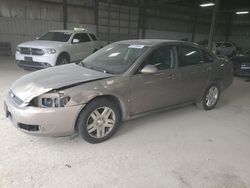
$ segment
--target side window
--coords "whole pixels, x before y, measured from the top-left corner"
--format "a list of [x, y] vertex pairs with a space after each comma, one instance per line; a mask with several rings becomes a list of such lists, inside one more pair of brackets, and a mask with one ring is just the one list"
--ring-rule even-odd
[[201, 59], [200, 50], [198, 48], [191, 46], [178, 46], [177, 49], [178, 53], [178, 57], [179, 67], [183, 67], [192, 65], [201, 64]]
[[223, 43], [221, 47], [232, 47], [232, 44], [228, 43]]
[[204, 63], [210, 63], [214, 62], [214, 58], [213, 55], [212, 55], [204, 50], [202, 50], [203, 58]]
[[163, 46], [156, 49], [152, 52], [149, 55], [141, 65], [138, 70], [139, 71], [144, 67], [147, 65], [153, 65], [159, 70], [163, 70], [167, 69], [174, 68], [175, 64], [175, 55], [174, 50], [172, 46]]
[[76, 33], [73, 38], [74, 39], [78, 39], [81, 44], [83, 42], [87, 42], [91, 41], [89, 37], [86, 33]]
[[93, 41], [97, 41], [97, 39], [95, 35], [91, 33], [88, 34], [91, 36], [91, 37]]

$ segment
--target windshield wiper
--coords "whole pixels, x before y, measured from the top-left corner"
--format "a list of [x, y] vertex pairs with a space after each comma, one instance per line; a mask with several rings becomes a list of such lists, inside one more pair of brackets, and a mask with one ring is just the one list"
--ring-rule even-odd
[[100, 67], [87, 65], [82, 61], [78, 64], [82, 64], [80, 65], [86, 68], [94, 70], [105, 73], [110, 74], [115, 74], [111, 72], [106, 70], [106, 69]]

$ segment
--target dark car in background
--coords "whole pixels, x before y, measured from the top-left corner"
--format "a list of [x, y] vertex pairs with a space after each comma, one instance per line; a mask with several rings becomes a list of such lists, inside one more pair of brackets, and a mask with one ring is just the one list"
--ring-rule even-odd
[[249, 48], [245, 50], [241, 53], [236, 56], [231, 58], [232, 64], [233, 62], [234, 70], [234, 74], [238, 76], [250, 76], [250, 48]]

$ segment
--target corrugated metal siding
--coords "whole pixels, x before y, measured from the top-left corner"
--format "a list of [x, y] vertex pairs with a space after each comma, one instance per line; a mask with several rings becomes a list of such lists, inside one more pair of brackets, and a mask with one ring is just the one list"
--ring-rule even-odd
[[98, 34], [100, 39], [105, 41], [112, 42], [120, 40], [131, 39], [135, 39], [137, 38], [138, 30], [138, 25], [139, 9], [135, 7], [124, 6], [105, 3], [99, 3], [98, 12]]
[[[17, 44], [28, 40], [32, 40], [51, 29], [63, 29], [63, 13], [62, 0], [46, 0], [46, 2], [27, 0], [0, 0], [0, 42], [10, 42], [12, 47], [12, 53], [14, 53]], [[166, 38], [175, 39], [190, 38], [192, 28], [194, 12], [193, 8], [185, 8], [174, 5], [169, 5], [166, 7], [155, 8], [151, 7], [146, 10], [146, 38]], [[112, 42], [114, 41], [135, 38], [137, 38], [138, 30], [138, 23], [139, 11], [138, 7], [134, 7], [121, 5], [104, 3], [100, 2], [98, 10], [98, 33], [101, 40]], [[91, 32], [96, 33], [97, 28], [95, 24], [94, 0], [68, 0], [68, 28], [71, 29], [80, 25], [86, 28]], [[229, 39], [238, 44], [244, 47], [249, 46], [250, 30], [249, 16], [243, 16], [239, 17], [235, 15], [233, 17], [233, 25]], [[196, 30], [195, 41], [207, 39], [210, 26], [211, 16], [211, 12], [200, 12]], [[216, 39], [223, 40], [223, 36], [226, 28], [224, 24], [225, 19], [220, 16]]]
[[[48, 3], [40, 2], [42, 1], [18, 0], [1, 0], [0, 13], [0, 42], [11, 42], [12, 54], [16, 53], [15, 52], [16, 45], [22, 42], [35, 39], [36, 37], [40, 36], [50, 30], [57, 29], [63, 29], [63, 8], [60, 0], [46, 0]], [[94, 24], [94, 9], [90, 7], [93, 6], [93, 1], [89, 0], [71, 0], [73, 1], [68, 1], [71, 5], [68, 6], [68, 28], [71, 29], [80, 25], [82, 25], [91, 32], [96, 33], [96, 26], [92, 24]], [[55, 3], [50, 3], [51, 2], [57, 2]]]

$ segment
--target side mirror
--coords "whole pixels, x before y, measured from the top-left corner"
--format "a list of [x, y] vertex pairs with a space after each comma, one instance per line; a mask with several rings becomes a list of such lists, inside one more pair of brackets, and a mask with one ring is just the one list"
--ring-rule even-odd
[[157, 72], [159, 70], [153, 65], [146, 65], [140, 72], [143, 74], [152, 74]]
[[80, 42], [79, 39], [73, 39], [72, 43], [75, 44]]

